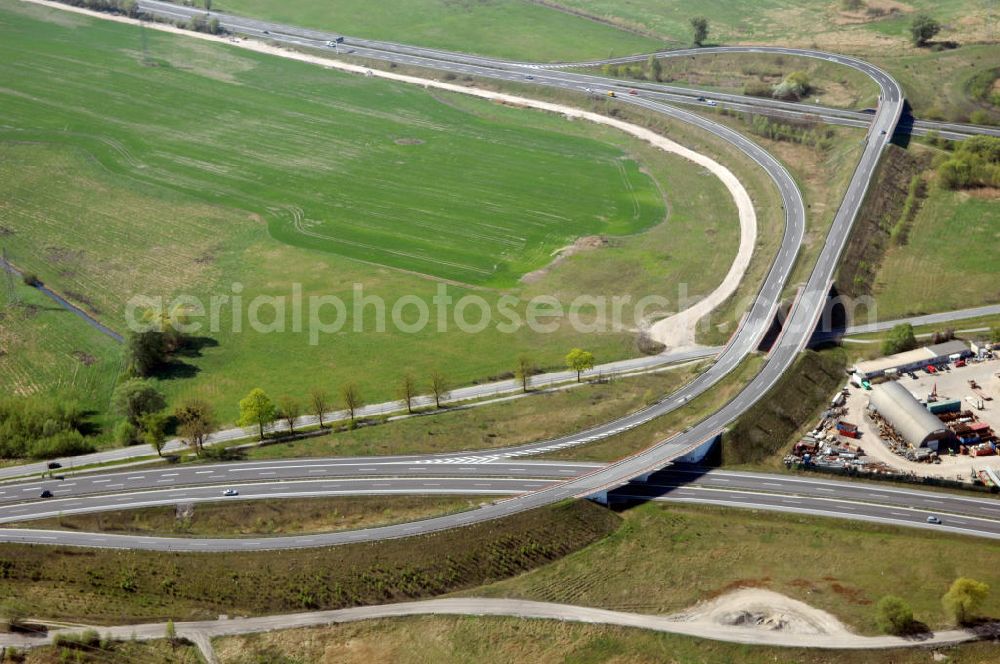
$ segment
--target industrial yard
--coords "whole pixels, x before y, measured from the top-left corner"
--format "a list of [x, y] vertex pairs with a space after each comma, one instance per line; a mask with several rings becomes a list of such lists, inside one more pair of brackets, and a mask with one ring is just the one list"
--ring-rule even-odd
[[[786, 460], [786, 464], [833, 470], [846, 470], [869, 474], [903, 474], [969, 483], [998, 484], [988, 473], [1000, 476], [1000, 457], [997, 446], [1000, 429], [1000, 361], [993, 352], [974, 346], [975, 354], [965, 345], [962, 354], [952, 341], [945, 356], [938, 355], [934, 346], [878, 360], [879, 371], [885, 373], [868, 379], [864, 372], [871, 369], [870, 362], [857, 366], [850, 383], [834, 397], [817, 426], [799, 440]], [[914, 358], [922, 355], [935, 360], [918, 369], [913, 365]], [[900, 363], [906, 368], [903, 372], [895, 369]]]

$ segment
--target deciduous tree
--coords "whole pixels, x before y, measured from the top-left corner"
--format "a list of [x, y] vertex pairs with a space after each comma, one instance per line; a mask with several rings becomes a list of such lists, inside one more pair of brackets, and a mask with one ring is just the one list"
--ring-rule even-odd
[[535, 367], [531, 359], [526, 356], [520, 356], [518, 360], [517, 366], [515, 370], [515, 376], [520, 383], [524, 392], [528, 391], [530, 384], [530, 379], [535, 371]]
[[352, 426], [355, 424], [356, 411], [361, 408], [364, 404], [363, 398], [360, 389], [356, 383], [351, 382], [346, 384], [341, 387], [341, 398], [349, 413]]
[[435, 400], [436, 408], [441, 409], [441, 400], [448, 397], [449, 387], [447, 379], [443, 373], [439, 371], [435, 371], [431, 374], [430, 381], [430, 388]]
[[591, 352], [578, 348], [573, 348], [567, 355], [565, 359], [567, 366], [577, 374], [577, 381], [581, 382], [581, 376], [583, 371], [589, 370], [594, 367], [594, 357]]
[[960, 577], [954, 581], [952, 585], [942, 598], [942, 604], [945, 610], [960, 624], [964, 624], [976, 618], [978, 613], [989, 592], [989, 585], [966, 577]]
[[139, 420], [139, 434], [142, 441], [152, 446], [157, 452], [158, 456], [162, 456], [162, 450], [166, 440], [166, 436], [167, 414], [162, 411], [142, 415]]
[[911, 25], [911, 37], [915, 46], [924, 46], [931, 39], [939, 33], [941, 28], [940, 23], [935, 19], [925, 14], [917, 14], [913, 19]]
[[889, 355], [906, 351], [911, 350], [917, 347], [917, 342], [912, 325], [905, 323], [894, 326], [890, 331], [882, 346], [883, 354]]
[[217, 428], [216, 416], [210, 404], [200, 399], [188, 399], [176, 409], [174, 415], [178, 422], [178, 433], [181, 437], [199, 456], [202, 452], [206, 438]]
[[277, 411], [272, 401], [261, 388], [255, 388], [239, 402], [240, 415], [237, 424], [242, 427], [257, 427], [260, 441], [264, 439], [264, 428], [276, 419]]
[[119, 385], [115, 390], [112, 397], [113, 408], [117, 414], [127, 419], [131, 425], [138, 427], [141, 419], [144, 415], [162, 410], [166, 407], [166, 402], [162, 394], [149, 382], [145, 380], [133, 379]]
[[318, 420], [320, 429], [324, 428], [324, 415], [329, 410], [331, 405], [329, 395], [327, 391], [321, 388], [315, 387], [310, 392], [310, 402], [312, 414], [316, 416]]
[[647, 61], [647, 72], [649, 80], [660, 81], [662, 76], [662, 64], [655, 54], [650, 54]]
[[693, 35], [693, 43], [697, 46], [701, 46], [707, 38], [709, 33], [709, 22], [707, 18], [699, 16], [690, 19], [690, 23]]
[[401, 378], [399, 386], [399, 393], [400, 399], [404, 401], [407, 409], [407, 413], [413, 414], [412, 403], [417, 391], [416, 381], [412, 374], [407, 373]]
[[290, 396], [282, 396], [278, 402], [278, 413], [281, 419], [283, 419], [287, 425], [290, 433], [294, 434], [295, 421], [301, 416], [302, 408], [301, 403], [296, 399]]

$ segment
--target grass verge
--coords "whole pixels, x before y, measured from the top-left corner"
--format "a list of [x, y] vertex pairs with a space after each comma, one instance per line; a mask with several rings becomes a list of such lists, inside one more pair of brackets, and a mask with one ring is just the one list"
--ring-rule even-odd
[[657, 398], [678, 388], [696, 375], [699, 366], [689, 366], [674, 370], [592, 383], [570, 389], [552, 391], [493, 404], [433, 413], [316, 437], [246, 449], [243, 454], [249, 459], [327, 456], [374, 456], [419, 453], [423, 454], [504, 447], [548, 439], [581, 430], [639, 409]]
[[159, 641], [118, 641], [102, 642], [99, 647], [70, 646], [49, 646], [37, 648], [27, 651], [23, 660], [11, 659], [5, 661], [17, 662], [22, 661], [26, 664], [63, 664], [67, 662], [82, 664], [115, 664], [119, 662], [141, 662], [145, 664], [197, 664], [203, 661], [196, 646], [191, 643]]
[[[876, 632], [874, 603], [885, 594], [901, 595], [913, 608], [916, 619], [935, 629], [950, 624], [939, 601], [955, 578], [967, 575], [999, 587], [1000, 569], [985, 562], [1000, 556], [1000, 542], [923, 530], [878, 526], [842, 520], [741, 510], [648, 503], [622, 513], [624, 525], [614, 534], [549, 566], [496, 584], [461, 594], [561, 602], [643, 613], [671, 613], [739, 587], [762, 587], [780, 592], [827, 611], [862, 633]], [[984, 615], [1000, 615], [1000, 593], [992, 593], [983, 608]]]
[[354, 497], [313, 498], [278, 500], [249, 500], [230, 503], [202, 503], [185, 505], [181, 499], [178, 505], [65, 516], [13, 525], [19, 527], [133, 534], [197, 537], [238, 537], [250, 535], [268, 535], [272, 536], [330, 532], [379, 526], [416, 520], [475, 508], [489, 499], [457, 496], [358, 496]]
[[[546, 620], [529, 620], [493, 617], [426, 617], [370, 621], [325, 627], [277, 631], [257, 635], [217, 638], [212, 643], [223, 664], [258, 664], [262, 662], [305, 664], [326, 658], [345, 664], [367, 664], [376, 661], [421, 664], [534, 662], [540, 664], [592, 664], [678, 662], [704, 664], [772, 664], [776, 662], [795, 662], [799, 664], [926, 664], [932, 657], [926, 650], [916, 648], [864, 651], [830, 651], [740, 645], [634, 629]], [[952, 664], [986, 664], [995, 654], [995, 644], [983, 643], [936, 649]]]
[[113, 623], [171, 618], [178, 620], [215, 618], [219, 613], [249, 615], [342, 607], [428, 597], [496, 581], [552, 561], [613, 532], [621, 521], [615, 514], [588, 501], [573, 501], [538, 509], [504, 519], [425, 536], [323, 549], [255, 553], [193, 554], [0, 545], [0, 569], [3, 573], [2, 597], [18, 597], [40, 619]]
[[818, 352], [807, 350], [764, 397], [732, 425], [723, 436], [722, 459], [724, 465], [758, 464], [779, 457], [797, 432], [811, 428], [835, 391], [846, 382], [845, 371], [848, 357], [840, 348]]
[[611, 462], [640, 451], [679, 432], [706, 417], [724, 403], [732, 398], [759, 372], [764, 360], [763, 356], [755, 354], [748, 357], [728, 375], [707, 392], [692, 400], [673, 412], [622, 434], [592, 443], [568, 448], [536, 457], [541, 458], [586, 461]]

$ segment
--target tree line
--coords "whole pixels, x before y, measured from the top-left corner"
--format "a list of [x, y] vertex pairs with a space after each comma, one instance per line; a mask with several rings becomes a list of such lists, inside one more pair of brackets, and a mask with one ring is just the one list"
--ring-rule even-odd
[[[135, 375], [115, 389], [112, 399], [113, 410], [121, 419], [115, 429], [115, 441], [122, 445], [149, 443], [161, 457], [168, 432], [173, 428], [179, 438], [200, 457], [205, 451], [205, 444], [209, 436], [218, 429], [219, 420], [212, 406], [203, 399], [191, 398], [182, 401], [172, 412], [167, 410], [166, 399], [149, 379]], [[340, 385], [336, 400], [325, 387], [313, 387], [305, 399], [284, 395], [274, 399], [258, 386], [239, 401], [239, 415], [235, 425], [254, 430], [259, 440], [264, 440], [268, 429], [276, 422], [283, 421], [290, 435], [294, 435], [302, 415], [314, 415], [321, 430], [327, 428], [326, 415], [338, 404], [347, 412], [350, 427], [355, 427], [366, 402], [358, 382], [349, 381]], [[443, 372], [434, 370], [421, 382], [410, 372], [400, 377], [396, 393], [410, 415], [415, 412], [415, 401], [423, 385], [427, 388], [436, 409], [441, 409], [451, 393], [450, 382]], [[575, 372], [578, 383], [582, 379], [582, 373], [594, 367], [594, 354], [575, 347], [565, 357], [566, 367]], [[531, 377], [540, 371], [528, 356], [520, 356], [512, 373], [524, 392], [530, 391]]]

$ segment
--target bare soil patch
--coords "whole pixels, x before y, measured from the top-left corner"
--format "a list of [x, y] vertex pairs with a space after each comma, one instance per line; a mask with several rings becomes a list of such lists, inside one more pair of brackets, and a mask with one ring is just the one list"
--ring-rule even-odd
[[571, 245], [556, 250], [552, 253], [555, 257], [549, 264], [544, 267], [526, 274], [519, 280], [523, 283], [533, 283], [542, 279], [554, 268], [569, 257], [582, 252], [598, 249], [609, 245], [610, 241], [605, 236], [586, 236], [578, 239]]

